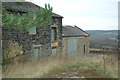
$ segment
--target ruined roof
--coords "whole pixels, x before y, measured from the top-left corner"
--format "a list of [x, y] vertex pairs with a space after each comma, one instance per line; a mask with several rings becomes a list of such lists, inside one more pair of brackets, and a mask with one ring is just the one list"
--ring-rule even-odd
[[[43, 8], [33, 3], [29, 2], [3, 2], [2, 4], [4, 5], [2, 6], [8, 10], [14, 11], [25, 12], [25, 13], [30, 12], [34, 12], [38, 7], [38, 9]], [[52, 17], [59, 17], [64, 18], [62, 16], [55, 13], [53, 13]]]
[[89, 34], [76, 26], [63, 26], [62, 29], [63, 33], [62, 34], [63, 37], [67, 36], [65, 37], [74, 37], [85, 36], [89, 36]]

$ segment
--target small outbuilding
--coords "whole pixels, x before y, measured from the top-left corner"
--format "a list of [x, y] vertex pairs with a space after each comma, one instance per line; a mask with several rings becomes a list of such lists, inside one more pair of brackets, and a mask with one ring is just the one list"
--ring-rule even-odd
[[89, 34], [78, 27], [76, 26], [63, 26], [62, 29], [63, 33], [62, 31], [63, 41], [63, 49], [62, 53], [63, 51], [63, 55], [71, 56], [83, 54], [87, 54], [89, 51], [89, 37], [90, 35]]

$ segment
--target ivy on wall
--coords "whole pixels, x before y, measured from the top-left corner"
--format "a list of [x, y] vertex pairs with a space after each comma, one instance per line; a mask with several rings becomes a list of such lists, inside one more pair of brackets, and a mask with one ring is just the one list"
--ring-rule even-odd
[[45, 4], [45, 9], [41, 8], [40, 9], [36, 9], [34, 12], [30, 12], [22, 14], [22, 15], [18, 13], [16, 14], [12, 14], [8, 13], [6, 9], [4, 8], [2, 8], [2, 20], [3, 26], [9, 29], [13, 29], [18, 30], [21, 32], [26, 31], [28, 31], [30, 28], [35, 27], [45, 26], [51, 23], [52, 17], [52, 12], [53, 8], [49, 5], [51, 4], [46, 5], [48, 4]]

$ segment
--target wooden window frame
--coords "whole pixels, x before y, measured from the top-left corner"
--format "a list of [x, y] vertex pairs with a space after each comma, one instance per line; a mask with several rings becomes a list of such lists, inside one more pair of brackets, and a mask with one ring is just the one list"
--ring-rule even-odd
[[[57, 41], [57, 27], [51, 27], [51, 41], [53, 42]], [[53, 34], [52, 36], [52, 29], [54, 29], [54, 41], [52, 38]]]
[[[34, 53], [34, 49], [36, 48], [40, 49], [38, 50], [41, 51], [41, 45], [33, 45], [33, 55]], [[37, 56], [38, 60], [41, 54], [38, 54], [40, 55], [38, 57]], [[40, 53], [41, 52], [39, 52], [39, 53]]]

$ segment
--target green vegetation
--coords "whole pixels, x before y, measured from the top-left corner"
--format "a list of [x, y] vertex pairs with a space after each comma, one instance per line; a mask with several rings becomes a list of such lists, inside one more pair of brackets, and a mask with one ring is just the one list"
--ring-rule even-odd
[[[104, 72], [104, 70], [101, 65], [98, 64], [100, 63], [88, 63], [80, 62], [77, 62], [73, 63], [63, 64], [52, 68], [44, 77], [51, 78], [57, 77], [58, 76], [62, 78], [63, 77], [72, 77], [76, 76], [80, 78], [80, 77], [84, 76], [86, 78], [110, 78], [111, 77], [111, 73], [107, 71]], [[64, 72], [64, 76], [63, 74]], [[56, 75], [57, 73], [57, 76]]]
[[[93, 57], [81, 55], [82, 56], [74, 57], [76, 56], [70, 57], [59, 59], [53, 58], [53, 57], [46, 59], [35, 61], [31, 61], [31, 58], [28, 62], [24, 63], [21, 63], [13, 65], [9, 65], [5, 71], [3, 73], [3, 77], [8, 78], [50, 78], [67, 77], [80, 77], [84, 76], [86, 78], [118, 78], [118, 62], [116, 57], [110, 55], [110, 56], [108, 55], [106, 63], [106, 68], [104, 72], [104, 65], [103, 67], [104, 62], [102, 56], [98, 57]], [[112, 63], [114, 64], [111, 64]]]
[[[15, 63], [17, 61], [19, 61], [15, 59], [22, 57], [20, 56], [23, 56], [22, 45], [21, 45], [16, 42], [14, 42], [10, 41], [7, 46], [8, 47], [3, 46], [3, 65], [7, 65]], [[3, 41], [3, 44], [7, 43], [5, 42], [7, 41]]]
[[[30, 12], [22, 14], [22, 15], [18, 13], [16, 14], [9, 14], [4, 7], [3, 9], [2, 7], [2, 18], [3, 26], [4, 26], [9, 29], [13, 29], [18, 30], [21, 32], [26, 31], [28, 31], [30, 28], [35, 27], [45, 26], [51, 23], [52, 17], [52, 12], [53, 8], [49, 5], [51, 4], [46, 5], [48, 4], [45, 4], [45, 9], [41, 8], [40, 9], [36, 9], [36, 11], [34, 12]], [[20, 3], [19, 5], [21, 5]]]

